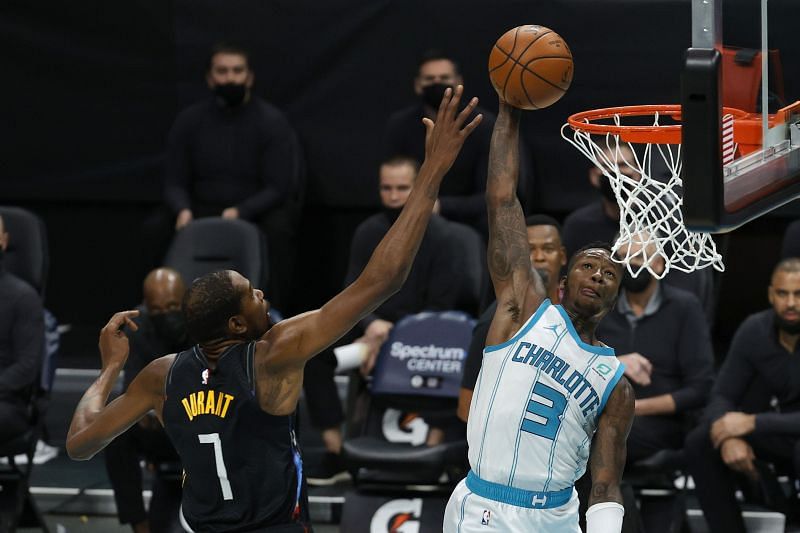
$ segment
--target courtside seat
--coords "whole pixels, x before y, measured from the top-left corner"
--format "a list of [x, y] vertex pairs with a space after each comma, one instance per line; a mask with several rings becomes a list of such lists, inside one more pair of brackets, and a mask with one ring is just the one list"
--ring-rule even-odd
[[349, 428], [348, 437], [343, 444], [343, 458], [356, 483], [449, 485], [454, 484], [466, 474], [467, 446], [462, 424], [455, 416], [461, 372], [474, 321], [464, 313], [452, 312], [432, 313], [428, 312], [406, 317], [395, 325], [378, 358], [369, 392], [362, 405], [364, 416], [359, 429]]
[[251, 281], [254, 287], [265, 287], [268, 279], [267, 266], [267, 243], [263, 233], [253, 224], [243, 220], [230, 220], [214, 217], [194, 220], [176, 234], [167, 253], [164, 264], [178, 271], [189, 285], [194, 280], [213, 271], [228, 269], [236, 270]]

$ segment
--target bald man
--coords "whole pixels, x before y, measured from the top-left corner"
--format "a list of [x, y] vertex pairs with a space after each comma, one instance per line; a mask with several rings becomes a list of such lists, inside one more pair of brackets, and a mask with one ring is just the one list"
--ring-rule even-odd
[[28, 428], [27, 406], [29, 401], [30, 387], [36, 380], [41, 367], [44, 345], [44, 331], [43, 310], [41, 300], [36, 290], [23, 280], [3, 268], [3, 257], [11, 238], [6, 230], [1, 216], [0, 219], [0, 444], [10, 440], [25, 432]]
[[[706, 405], [713, 378], [713, 354], [709, 331], [700, 302], [693, 294], [661, 282], [645, 269], [634, 278], [626, 268], [616, 306], [602, 321], [597, 329], [597, 338], [616, 348], [617, 358], [625, 364], [625, 375], [633, 386], [635, 394], [634, 420], [627, 442], [627, 466], [650, 456], [662, 449], [680, 449], [683, 445], [688, 413], [701, 409]], [[634, 273], [641, 267], [646, 259], [653, 258], [652, 268], [661, 275], [665, 267], [663, 256], [658, 255], [647, 231], [631, 235], [616, 254], [619, 259], [628, 252]], [[670, 501], [657, 499], [642, 501], [641, 514], [647, 532], [667, 531], [670, 524]]]
[[[114, 491], [120, 524], [129, 524], [136, 533], [172, 531], [177, 520], [181, 489], [158, 478], [154, 480], [153, 495], [149, 512], [145, 511], [142, 495], [142, 476], [139, 462], [142, 457], [149, 463], [177, 463], [179, 459], [161, 425], [153, 416], [147, 416], [108, 446], [105, 455], [107, 472]], [[125, 389], [142, 369], [153, 360], [166, 354], [180, 351], [189, 346], [186, 334], [185, 320], [181, 308], [186, 285], [179, 273], [169, 268], [158, 268], [148, 274], [143, 283], [144, 303], [139, 307], [140, 315], [134, 320], [139, 327], [137, 331], [127, 331], [130, 341], [130, 354], [125, 367], [124, 383]]]

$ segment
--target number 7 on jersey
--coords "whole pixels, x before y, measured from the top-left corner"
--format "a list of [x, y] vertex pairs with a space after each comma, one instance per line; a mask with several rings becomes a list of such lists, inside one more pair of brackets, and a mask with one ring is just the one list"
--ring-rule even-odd
[[233, 500], [233, 496], [231, 486], [228, 479], [227, 470], [224, 463], [222, 451], [222, 445], [219, 433], [212, 433], [210, 434], [199, 434], [198, 439], [201, 444], [213, 444], [216, 469], [220, 484], [224, 500]]

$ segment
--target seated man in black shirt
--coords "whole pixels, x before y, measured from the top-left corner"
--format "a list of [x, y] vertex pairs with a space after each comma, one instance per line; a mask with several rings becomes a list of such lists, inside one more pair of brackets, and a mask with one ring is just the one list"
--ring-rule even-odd
[[5, 230], [2, 217], [0, 217], [0, 444], [10, 441], [25, 432], [29, 425], [27, 410], [31, 385], [35, 383], [42, 365], [45, 335], [43, 309], [41, 300], [34, 288], [24, 281], [3, 268], [3, 255], [8, 246], [10, 236]]
[[[463, 260], [449, 235], [448, 222], [440, 217], [432, 216], [407, 280], [399, 291], [361, 321], [346, 341], [364, 342], [368, 347], [368, 354], [360, 372], [367, 376], [372, 370], [381, 346], [387, 339], [394, 323], [408, 315], [427, 310], [449, 310], [456, 307], [463, 285], [459, 263]], [[339, 456], [342, 440], [340, 427], [343, 420], [342, 408], [333, 379], [336, 363], [335, 357], [328, 351], [309, 361], [306, 367], [304, 386], [310, 416], [315, 427], [321, 428], [327, 452], [319, 469], [309, 469], [308, 481], [313, 484], [326, 484], [341, 478], [344, 468]], [[352, 241], [348, 268], [344, 285], [349, 285], [360, 275], [377, 246], [401, 212], [412, 191], [419, 166], [415, 160], [402, 156], [389, 159], [380, 168], [380, 195], [383, 209], [360, 224], [356, 230]]]
[[[163, 428], [153, 414], [145, 417], [108, 445], [105, 452], [106, 469], [113, 489], [120, 523], [128, 523], [136, 533], [159, 532], [168, 532], [174, 529], [177, 520], [181, 497], [179, 485], [164, 483], [160, 476], [156, 476], [149, 513], [145, 512], [142, 496], [142, 474], [139, 462], [141, 456], [149, 463], [178, 463], [179, 459]], [[124, 387], [127, 391], [128, 386], [144, 367], [154, 360], [164, 355], [182, 350], [189, 346], [184, 319], [181, 307], [185, 286], [180, 274], [169, 268], [159, 268], [149, 273], [143, 283], [144, 303], [137, 308], [141, 314], [132, 320], [138, 325], [138, 331], [126, 331], [130, 344], [130, 353], [125, 366]]]
[[[614, 243], [620, 231], [620, 208], [609, 178], [603, 174], [601, 170], [595, 166], [589, 170], [589, 181], [599, 194], [599, 200], [575, 210], [565, 218], [563, 228], [563, 242], [569, 257], [584, 245], [597, 241]], [[707, 323], [709, 327], [713, 321], [714, 307], [713, 271], [709, 269], [687, 273], [672, 269], [664, 279], [665, 283], [692, 293], [699, 299]], [[635, 160], [634, 155], [628, 146], [620, 145], [618, 153], [610, 149], [604, 150], [605, 157], [618, 165], [620, 173], [633, 180], [639, 181], [641, 177], [637, 170], [631, 166]]]
[[270, 268], [269, 298], [278, 309], [284, 309], [290, 286], [292, 269], [294, 224], [287, 210], [287, 195], [298, 176], [299, 147], [295, 134], [283, 113], [253, 93], [254, 75], [247, 52], [239, 47], [224, 44], [215, 46], [210, 56], [206, 80], [214, 96], [182, 111], [176, 119], [168, 138], [165, 185], [165, 200], [171, 214], [175, 230], [179, 230], [196, 217], [217, 216], [229, 219], [240, 218], [258, 223], [267, 234]]
[[[553, 303], [559, 303], [561, 270], [567, 264], [567, 256], [561, 240], [561, 227], [555, 219], [546, 215], [533, 215], [526, 218], [526, 229], [532, 267], [536, 269], [545, 285], [548, 296]], [[486, 310], [475, 325], [464, 368], [458, 404], [458, 416], [463, 422], [467, 421], [473, 393], [483, 359], [483, 351], [486, 344], [486, 337], [497, 307], [496, 300]]]
[[[463, 83], [457, 63], [451, 58], [436, 49], [425, 53], [418, 64], [418, 73], [414, 80], [414, 91], [420, 102], [393, 113], [387, 123], [385, 133], [384, 159], [401, 154], [418, 161], [423, 159], [425, 152], [425, 129], [422, 123], [422, 117], [435, 118], [444, 90]], [[467, 141], [442, 186], [434, 211], [447, 219], [465, 223], [475, 228], [484, 236], [488, 235], [484, 195], [487, 174], [489, 145], [495, 118], [493, 113], [477, 107], [474, 114], [483, 114], [483, 121]]]
[[[597, 328], [597, 336], [606, 344], [614, 347], [618, 357], [625, 365], [625, 373], [635, 390], [635, 416], [627, 442], [627, 467], [662, 450], [682, 448], [689, 420], [686, 415], [705, 407], [713, 380], [713, 351], [708, 328], [699, 302], [693, 294], [662, 282], [645, 269], [634, 278], [626, 268], [615, 309], [608, 313]], [[621, 258], [628, 252], [633, 270], [637, 271], [644, 262], [644, 255], [655, 257], [652, 267], [658, 274], [664, 271], [664, 258], [657, 255], [654, 243], [643, 245], [649, 238], [648, 233], [642, 232], [634, 235], [616, 254]], [[642, 501], [641, 513], [646, 532], [653, 533], [668, 530], [670, 523], [671, 501], [662, 499], [655, 501]]]
[[[781, 261], [773, 272], [768, 292], [771, 308], [749, 316], [738, 328], [717, 378], [703, 422], [687, 438], [686, 443], [690, 472], [695, 482], [697, 495], [710, 530], [729, 533], [745, 533], [745, 528], [740, 508], [735, 496], [735, 474], [741, 474], [756, 482], [761, 478], [760, 471], [765, 461], [773, 463], [778, 469], [796, 476], [800, 475], [800, 355], [797, 348], [800, 335], [800, 258], [789, 258]], [[770, 406], [773, 397], [777, 399], [779, 408], [777, 413]]]

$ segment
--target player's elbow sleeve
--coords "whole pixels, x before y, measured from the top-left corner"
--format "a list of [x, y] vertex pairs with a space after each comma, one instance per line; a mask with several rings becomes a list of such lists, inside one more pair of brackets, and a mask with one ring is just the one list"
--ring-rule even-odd
[[587, 533], [620, 533], [624, 515], [624, 507], [616, 502], [603, 502], [592, 505], [588, 508], [586, 515]]

